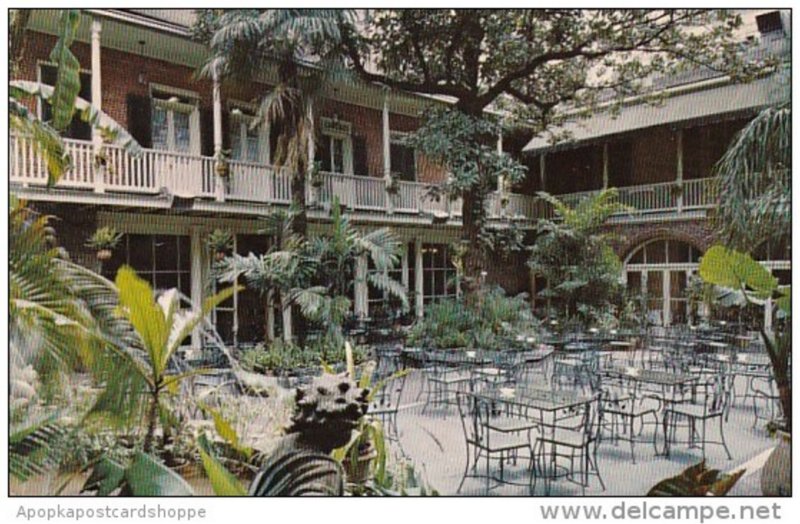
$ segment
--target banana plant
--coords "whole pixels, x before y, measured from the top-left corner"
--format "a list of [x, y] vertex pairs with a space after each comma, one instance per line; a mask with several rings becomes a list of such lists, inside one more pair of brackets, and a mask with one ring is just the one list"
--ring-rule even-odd
[[[698, 272], [704, 281], [736, 292], [748, 305], [754, 304], [766, 307], [772, 302], [779, 312], [787, 319], [791, 319], [791, 286], [780, 286], [778, 280], [762, 265], [747, 254], [733, 250], [721, 245], [710, 247], [701, 260]], [[787, 428], [791, 428], [791, 406], [792, 402], [791, 383], [789, 376], [789, 366], [791, 350], [791, 328], [769, 334], [761, 324], [759, 330], [772, 365], [775, 381], [778, 389]]]
[[163, 410], [162, 400], [165, 392], [176, 392], [181, 382], [191, 376], [208, 372], [202, 368], [173, 374], [169, 369], [170, 361], [185, 340], [212, 309], [233, 295], [234, 287], [230, 287], [206, 299], [200, 310], [188, 311], [180, 310], [178, 291], [174, 289], [167, 291], [156, 300], [151, 285], [138, 276], [132, 268], [124, 266], [118, 271], [115, 281], [119, 294], [118, 314], [129, 322], [138, 337], [145, 355], [138, 355], [133, 351], [121, 351], [119, 354], [139, 376], [145, 385], [149, 406], [146, 417], [147, 428], [144, 440], [144, 452], [152, 452], [153, 441], [159, 419], [159, 412]]

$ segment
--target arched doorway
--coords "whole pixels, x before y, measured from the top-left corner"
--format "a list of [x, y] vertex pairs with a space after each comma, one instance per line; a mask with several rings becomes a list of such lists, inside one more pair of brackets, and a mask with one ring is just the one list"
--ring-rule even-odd
[[649, 324], [664, 326], [687, 323], [689, 316], [689, 302], [686, 291], [692, 274], [697, 271], [701, 254], [700, 250], [691, 244], [680, 240], [659, 238], [650, 240], [636, 247], [625, 260], [624, 271], [628, 289], [635, 295], [643, 295]]

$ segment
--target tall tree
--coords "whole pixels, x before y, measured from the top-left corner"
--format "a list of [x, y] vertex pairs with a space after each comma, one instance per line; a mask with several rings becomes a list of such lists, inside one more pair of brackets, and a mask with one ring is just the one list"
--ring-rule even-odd
[[255, 81], [266, 72], [274, 72], [277, 81], [271, 89], [260, 96], [260, 106], [256, 125], [275, 125], [279, 132], [274, 160], [277, 167], [286, 167], [292, 175], [291, 191], [293, 204], [297, 211], [293, 216], [292, 229], [295, 234], [305, 236], [307, 228], [306, 201], [306, 177], [314, 161], [308, 154], [315, 137], [313, 105], [330, 84], [337, 71], [343, 71], [339, 57], [340, 27], [351, 23], [351, 12], [346, 10], [326, 9], [269, 9], [265, 10], [200, 10], [194, 34], [209, 45], [212, 55], [202, 72], [207, 76], [218, 74], [220, 78], [235, 81]]
[[[581, 10], [577, 9], [505, 10], [433, 10], [370, 10], [357, 25], [342, 25], [342, 45], [354, 69], [365, 80], [408, 91], [447, 97], [453, 101], [452, 110], [479, 120], [489, 108], [502, 108], [536, 125], [541, 133], [559, 118], [556, 109], [569, 105], [594, 110], [600, 94], [617, 93], [619, 99], [642, 89], [642, 79], [655, 73], [666, 73], [681, 68], [703, 66], [728, 73], [738, 80], [750, 76], [754, 69], [743, 64], [741, 43], [734, 38], [734, 30], [742, 24], [738, 15], [722, 10]], [[460, 183], [450, 185], [463, 199], [463, 241], [468, 249], [464, 258], [466, 292], [474, 290], [486, 263], [479, 241], [485, 211], [485, 187], [498, 173], [486, 166], [451, 173]], [[480, 126], [461, 127], [460, 141], [469, 141], [478, 148], [488, 140]]]

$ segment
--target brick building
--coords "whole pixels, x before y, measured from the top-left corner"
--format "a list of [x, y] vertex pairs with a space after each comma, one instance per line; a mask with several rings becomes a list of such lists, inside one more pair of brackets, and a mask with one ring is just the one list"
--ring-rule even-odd
[[[157, 288], [177, 287], [197, 302], [214, 285], [209, 283], [210, 257], [204, 239], [214, 228], [227, 228], [235, 234], [235, 251], [244, 254], [266, 250], [269, 240], [260, 233], [259, 215], [289, 205], [289, 177], [272, 167], [275, 133], [267, 126], [251, 129], [256, 100], [275, 80], [268, 72], [254, 85], [225, 85], [196, 75], [208, 52], [190, 37], [191, 10], [95, 10], [83, 10], [77, 40], [72, 49], [83, 67], [81, 96], [126, 127], [145, 149], [141, 158], [130, 158], [123, 150], [106, 146], [107, 168], [95, 168], [92, 131], [78, 122], [70, 128], [66, 143], [76, 166], [53, 188], [45, 188], [46, 171], [26, 138], [12, 136], [10, 143], [10, 190], [56, 218], [61, 242], [77, 261], [111, 276], [123, 262], [131, 265]], [[502, 199], [500, 189], [488, 204], [491, 219], [516, 218], [529, 229], [545, 210], [534, 194], [543, 189], [570, 200], [611, 185], [619, 187], [622, 200], [637, 210], [630, 215], [615, 217], [609, 227], [619, 234], [617, 245], [628, 283], [648, 292], [654, 320], [667, 325], [686, 319], [682, 291], [700, 256], [714, 240], [710, 170], [734, 134], [761, 108], [775, 100], [774, 78], [739, 85], [707, 73], [682, 78], [655, 79], [653, 88], [669, 93], [663, 105], [628, 104], [616, 119], [603, 114], [568, 125], [574, 139], [556, 146], [537, 136], [523, 149], [529, 176]], [[391, 226], [405, 246], [400, 267], [393, 275], [414, 295], [413, 306], [419, 316], [428, 302], [457, 294], [449, 245], [459, 235], [460, 203], [429, 197], [428, 188], [445, 180], [446, 172], [398, 140], [419, 125], [419, 112], [442, 101], [362, 83], [337, 85], [313, 110], [318, 133], [314, 155], [323, 168], [319, 187], [308, 187], [310, 232], [322, 233], [330, 222], [330, 204], [337, 197], [359, 228]], [[54, 44], [58, 12], [37, 9], [31, 17], [19, 78], [51, 83], [55, 73], [47, 58]], [[264, 319], [253, 291], [243, 291], [214, 313], [214, 321], [227, 343], [252, 342], [262, 336]], [[535, 291], [535, 282], [519, 255], [492, 266], [488, 279], [512, 292]], [[83, 245], [88, 235], [101, 226], [112, 226], [126, 235], [112, 260], [101, 264]], [[387, 300], [361, 278], [370, 267], [358, 263], [354, 296], [355, 313], [366, 318]], [[760, 35], [763, 52], [788, 54], [788, 28], [781, 23]], [[231, 150], [231, 172], [224, 181], [215, 172], [214, 152], [222, 149]], [[770, 267], [785, 277], [790, 259], [773, 255]], [[397, 194], [386, 191], [389, 174], [399, 181]]]

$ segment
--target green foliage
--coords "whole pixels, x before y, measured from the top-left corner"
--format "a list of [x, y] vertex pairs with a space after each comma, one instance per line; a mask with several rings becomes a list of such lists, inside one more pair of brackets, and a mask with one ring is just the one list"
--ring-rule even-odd
[[226, 252], [232, 248], [234, 244], [234, 237], [232, 232], [228, 230], [217, 228], [209, 234], [206, 240], [206, 243], [213, 252]]
[[63, 131], [70, 125], [75, 109], [75, 101], [80, 91], [80, 62], [70, 50], [78, 29], [80, 14], [80, 10], [62, 10], [60, 16], [58, 33], [59, 38], [50, 54], [49, 60], [55, 64], [57, 69], [57, 76], [52, 97], [48, 101], [52, 108], [52, 126], [59, 131]]
[[55, 416], [50, 416], [34, 421], [27, 421], [25, 427], [11, 427], [9, 435], [9, 473], [18, 480], [24, 482], [32, 476], [40, 474], [47, 468], [53, 466], [57, 459], [57, 444], [64, 433], [64, 429]]
[[480, 300], [469, 303], [452, 300], [444, 300], [433, 303], [426, 307], [424, 318], [420, 320], [411, 328], [408, 339], [409, 344], [423, 347], [444, 349], [473, 347], [477, 349], [506, 349], [513, 345], [515, 336], [529, 329], [533, 321], [526, 295], [522, 294], [512, 297], [506, 296], [502, 288], [497, 287], [487, 290], [481, 291]]
[[[262, 373], [268, 372], [279, 374], [301, 369], [317, 369], [324, 363], [328, 365], [340, 364], [346, 362], [344, 346], [324, 337], [317, 339], [309, 339], [304, 346], [277, 340], [268, 345], [260, 344], [251, 349], [243, 350], [240, 362], [245, 369]], [[366, 353], [363, 347], [355, 346], [354, 353], [356, 363], [360, 363], [366, 360]]]
[[654, 486], [648, 491], [647, 496], [658, 497], [676, 496], [682, 497], [724, 496], [745, 473], [744, 468], [732, 474], [722, 474], [719, 470], [706, 468], [705, 459], [699, 463], [689, 467], [678, 475], [661, 481]]
[[778, 280], [764, 266], [751, 258], [748, 254], [735, 251], [720, 245], [716, 245], [709, 249], [702, 258], [699, 268], [699, 274], [708, 283], [742, 292], [747, 300], [755, 300], [762, 301], [768, 298], [775, 298], [777, 306], [787, 314], [791, 314], [791, 295], [789, 286], [778, 286]]
[[143, 496], [147, 497], [164, 496], [189, 496], [193, 494], [191, 487], [181, 477], [150, 455], [138, 451], [131, 462], [126, 466], [107, 458], [102, 459], [93, 469], [91, 474], [82, 488], [82, 492], [91, 492], [99, 496], [108, 496], [116, 493], [121, 496]]
[[194, 370], [175, 374], [168, 371], [169, 363], [178, 348], [212, 309], [232, 296], [234, 291], [233, 286], [206, 299], [200, 311], [182, 311], [179, 306], [178, 292], [174, 289], [167, 291], [156, 300], [150, 284], [137, 276], [132, 268], [124, 265], [118, 272], [115, 282], [119, 295], [118, 314], [129, 322], [137, 336], [139, 344], [119, 351], [118, 355], [126, 361], [129, 369], [139, 377], [140, 383], [146, 385], [146, 390], [137, 392], [141, 395], [146, 394], [149, 410], [147, 416], [147, 431], [144, 443], [144, 452], [150, 452], [153, 438], [159, 419], [159, 413], [168, 413], [161, 397], [164, 391], [175, 392], [182, 381], [205, 370]]
[[243, 496], [247, 494], [247, 489], [232, 473], [228, 471], [214, 455], [206, 435], [201, 435], [198, 439], [198, 447], [201, 459], [204, 469], [210, 481], [215, 494], [218, 496]]
[[107, 249], [111, 250], [115, 249], [123, 237], [122, 233], [117, 232], [117, 230], [112, 227], [106, 226], [96, 230], [87, 241], [85, 245], [91, 249], [100, 250]]
[[601, 227], [611, 215], [628, 209], [616, 201], [617, 193], [615, 189], [609, 189], [581, 201], [573, 208], [547, 193], [539, 193], [540, 197], [552, 205], [555, 213], [555, 219], [541, 219], [538, 224], [538, 235], [534, 244], [530, 249], [529, 267], [548, 282], [548, 286], [538, 293], [542, 298], [549, 298], [563, 319], [575, 317], [585, 325], [596, 322], [618, 306], [622, 306], [624, 289], [620, 281], [621, 263], [609, 244], [609, 237], [601, 232]]
[[745, 249], [769, 240], [778, 240], [791, 230], [791, 157], [792, 151], [791, 104], [787, 103], [765, 109], [736, 135], [726, 152], [715, 167], [719, 205], [715, 219], [727, 244], [738, 249]]

